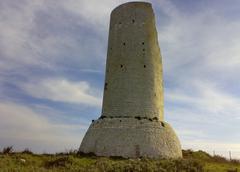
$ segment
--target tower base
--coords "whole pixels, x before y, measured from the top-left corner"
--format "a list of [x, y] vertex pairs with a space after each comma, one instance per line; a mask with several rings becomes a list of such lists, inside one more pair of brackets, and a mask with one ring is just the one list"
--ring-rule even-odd
[[152, 119], [128, 118], [105, 118], [103, 119], [99, 119], [93, 122], [90, 126], [85, 136], [82, 141], [79, 151], [83, 153], [93, 153], [98, 156], [118, 156], [128, 158], [128, 157], [135, 158], [139, 157], [162, 158], [182, 158], [182, 152], [180, 143], [175, 133], [171, 127], [168, 123]]

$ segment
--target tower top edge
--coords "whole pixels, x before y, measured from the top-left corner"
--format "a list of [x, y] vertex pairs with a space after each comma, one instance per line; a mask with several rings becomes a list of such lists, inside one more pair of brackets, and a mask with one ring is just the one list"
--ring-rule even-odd
[[150, 2], [138, 1], [130, 1], [132, 2], [127, 2], [120, 5], [113, 9], [112, 12], [113, 13], [124, 8], [137, 8], [135, 7], [140, 8], [152, 8], [152, 4]]

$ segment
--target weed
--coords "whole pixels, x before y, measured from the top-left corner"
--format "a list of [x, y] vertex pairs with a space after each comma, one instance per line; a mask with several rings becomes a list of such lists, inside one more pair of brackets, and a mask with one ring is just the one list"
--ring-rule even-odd
[[4, 148], [3, 147], [2, 153], [5, 154], [9, 154], [13, 153], [13, 146], [9, 146]]
[[33, 154], [33, 152], [29, 149], [28, 148], [24, 149], [21, 153], [26, 154]]
[[62, 167], [67, 167], [68, 163], [69, 164], [71, 165], [72, 163], [69, 158], [70, 157], [61, 157], [53, 160], [49, 160], [44, 163], [44, 167], [47, 168]]

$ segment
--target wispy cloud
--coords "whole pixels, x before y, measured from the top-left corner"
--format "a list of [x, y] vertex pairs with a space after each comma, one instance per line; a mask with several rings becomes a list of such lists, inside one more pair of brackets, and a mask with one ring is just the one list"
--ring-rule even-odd
[[107, 32], [107, 30], [106, 30], [109, 23], [110, 17], [110, 15], [109, 15], [112, 9], [121, 3], [125, 1], [123, 0], [112, 1], [106, 0], [101, 1], [95, 0], [93, 0], [89, 2], [88, 0], [84, 0], [78, 1], [71, 0], [69, 1], [62, 1], [63, 6], [68, 10], [80, 16], [81, 16], [82, 20], [85, 24], [89, 24], [96, 27], [97, 30], [96, 31], [100, 29], [101, 31], [103, 30]]
[[[17, 142], [22, 147], [28, 146], [35, 150], [54, 149], [56, 143], [63, 143], [57, 147], [63, 149], [64, 144], [68, 145], [79, 144], [82, 137], [75, 133], [80, 128], [86, 129], [86, 125], [72, 127], [68, 124], [71, 119], [57, 123], [56, 118], [52, 119], [49, 114], [62, 114], [61, 117], [74, 119], [83, 118], [89, 121], [99, 115], [99, 110], [101, 106], [103, 74], [106, 56], [108, 28], [111, 10], [118, 5], [128, 1], [124, 0], [111, 1], [107, 0], [100, 1], [96, 0], [42, 1], [20, 0], [22, 1], [0, 1], [0, 86], [1, 98], [0, 109], [1, 125], [5, 128], [0, 130], [0, 141], [6, 145]], [[238, 132], [240, 119], [239, 98], [240, 94], [239, 89], [240, 82], [238, 74], [240, 65], [239, 56], [240, 51], [239, 18], [236, 12], [240, 10], [237, 1], [230, 3], [223, 1], [216, 3], [216, 1], [196, 1], [187, 3], [178, 1], [160, 0], [149, 0], [154, 6], [160, 45], [163, 57], [163, 64], [165, 91], [165, 119], [171, 123], [179, 134], [184, 148], [194, 148], [205, 149], [217, 143], [219, 150], [227, 149], [227, 144], [231, 149], [238, 150], [239, 136]], [[61, 140], [63, 135], [69, 139]], [[39, 134], [40, 142], [35, 136]], [[66, 117], [68, 113], [75, 114]]]
[[64, 79], [54, 79], [50, 78], [52, 79], [46, 79], [41, 81], [33, 82], [29, 82], [22, 85], [21, 87], [25, 92], [34, 97], [43, 99], [47, 99], [53, 101], [58, 101], [68, 103], [73, 103], [100, 107], [101, 105], [101, 95], [100, 91], [91, 87], [90, 86], [88, 82], [84, 81], [75, 82], [66, 80]]
[[240, 103], [240, 98], [236, 96], [232, 95], [228, 93], [224, 90], [221, 90], [218, 86], [211, 82], [206, 80], [202, 81], [192, 80], [188, 83], [188, 87], [195, 91], [193, 92], [188, 92], [191, 90], [185, 90], [179, 86], [176, 90], [172, 89], [167, 89], [166, 92], [166, 100], [172, 103], [176, 103], [187, 104], [191, 105], [192, 109], [193, 107], [197, 110], [199, 110], [203, 109], [209, 113], [213, 114], [221, 114], [224, 112], [229, 113], [229, 115], [237, 117], [240, 112], [240, 107], [238, 106]]
[[[203, 73], [203, 76], [207, 72], [218, 72], [223, 73], [222, 69], [224, 66], [224, 71], [230, 72], [234, 74], [233, 72], [239, 69], [239, 62], [240, 36], [238, 31], [240, 27], [239, 21], [235, 20], [230, 20], [231, 16], [224, 16], [219, 6], [213, 9], [211, 5], [206, 8], [200, 8], [192, 15], [187, 14], [179, 9], [170, 1], [161, 1], [160, 3], [156, 3], [168, 18], [167, 22], [163, 25], [160, 18], [158, 24], [159, 36], [165, 67], [165, 72], [174, 74], [179, 68], [184, 67], [184, 71], [189, 70], [193, 71], [197, 69], [198, 74]], [[226, 6], [225, 10], [229, 8]]]
[[62, 151], [66, 149], [77, 148], [78, 146], [78, 142], [80, 141], [87, 126], [87, 124], [81, 123], [83, 124], [76, 125], [64, 123], [57, 123], [49, 120], [41, 114], [36, 112], [32, 109], [26, 106], [9, 102], [0, 102], [0, 139], [0, 143], [1, 147], [12, 145], [17, 149], [21, 150], [27, 147], [41, 153], [44, 151], [53, 152], [58, 151]]
[[[205, 150], [211, 152], [214, 150], [219, 153], [226, 155], [230, 149], [234, 153], [240, 152], [240, 147], [238, 134], [240, 119], [239, 120], [240, 109], [239, 105], [240, 101], [239, 97], [230, 94], [220, 88], [212, 82], [208, 81], [193, 81], [187, 83], [190, 90], [180, 86], [176, 89], [167, 89], [165, 93], [165, 98], [167, 105], [165, 108], [166, 119], [172, 122], [178, 133], [184, 148], [188, 148]], [[238, 158], [240, 157], [240, 154], [237, 154]]]
[[[165, 93], [165, 118], [174, 125], [184, 147], [197, 149], [221, 151], [225, 150], [240, 151], [238, 135], [239, 125], [240, 103], [238, 73], [240, 65], [239, 62], [240, 36], [238, 31], [240, 26], [238, 20], [233, 20], [234, 16], [226, 16], [227, 12], [231, 13], [232, 5], [223, 7], [219, 4], [211, 3], [204, 7], [200, 3], [197, 9], [191, 14], [177, 7], [174, 1], [162, 1], [156, 4], [167, 17], [167, 20], [163, 23], [160, 18], [158, 27], [160, 44], [162, 52], [164, 65]], [[215, 147], [214, 143], [220, 145]], [[230, 145], [234, 143], [235, 147]]]

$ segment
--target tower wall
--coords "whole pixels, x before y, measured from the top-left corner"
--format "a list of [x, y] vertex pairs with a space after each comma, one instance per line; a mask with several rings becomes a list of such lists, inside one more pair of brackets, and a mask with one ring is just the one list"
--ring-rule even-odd
[[130, 117], [137, 117], [135, 116], [152, 118], [157, 117], [158, 119], [163, 120], [163, 93], [162, 70], [162, 63], [155, 25], [155, 20], [153, 11], [150, 3], [135, 2], [121, 5], [112, 11], [111, 16], [109, 33], [108, 50], [104, 93], [102, 115], [108, 117], [121, 117], [125, 116]]
[[102, 116], [97, 120], [93, 121], [82, 141], [79, 151], [83, 153], [93, 153], [99, 156], [145, 157], [164, 158], [178, 158], [182, 156], [180, 143], [174, 131], [169, 124], [163, 121], [163, 92], [162, 69], [162, 64], [155, 23], [154, 15], [151, 4], [142, 2], [132, 2], [121, 5], [112, 11], [111, 18], [109, 36], [105, 83], [102, 113]]

